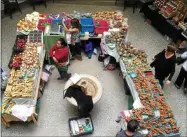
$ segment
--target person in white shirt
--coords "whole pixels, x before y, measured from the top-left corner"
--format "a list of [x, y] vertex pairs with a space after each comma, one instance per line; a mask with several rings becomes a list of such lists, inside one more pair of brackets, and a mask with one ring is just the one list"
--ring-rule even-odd
[[176, 88], [180, 89], [184, 81], [184, 93], [187, 93], [187, 51], [185, 52], [181, 55], [181, 58], [185, 60], [183, 64], [179, 74], [177, 78], [177, 79], [174, 84]]

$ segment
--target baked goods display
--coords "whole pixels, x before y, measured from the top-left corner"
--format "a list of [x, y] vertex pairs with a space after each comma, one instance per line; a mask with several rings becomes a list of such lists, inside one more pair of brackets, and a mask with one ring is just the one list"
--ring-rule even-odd
[[174, 22], [177, 24], [180, 22], [184, 22], [184, 20], [187, 15], [187, 7], [184, 3], [180, 3], [182, 4], [180, 5], [178, 10], [176, 14], [177, 15], [173, 17]]
[[167, 0], [155, 0], [154, 5], [155, 7], [160, 9], [169, 1]]
[[164, 17], [167, 18], [168, 18], [172, 17], [176, 15], [178, 10], [182, 8], [180, 7], [183, 7], [184, 3], [178, 0], [170, 0], [167, 4], [166, 2], [166, 6], [165, 4], [161, 9], [161, 13], [162, 12]]

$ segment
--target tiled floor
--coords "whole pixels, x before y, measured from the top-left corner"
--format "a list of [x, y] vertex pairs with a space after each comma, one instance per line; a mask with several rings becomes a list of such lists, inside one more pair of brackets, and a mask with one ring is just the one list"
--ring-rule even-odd
[[[76, 61], [72, 62], [70, 68], [70, 72], [75, 73], [83, 73], [90, 74], [97, 77], [101, 82], [104, 90], [103, 95], [100, 101], [94, 107], [92, 114], [92, 118], [95, 126], [95, 130], [92, 136], [115, 136], [116, 132], [118, 132], [121, 126], [117, 124], [116, 125], [115, 120], [121, 110], [127, 109], [127, 96], [125, 96], [123, 85], [122, 76], [118, 76], [119, 70], [113, 71], [103, 71], [102, 64], [97, 61], [97, 57], [94, 55], [90, 61], [85, 56], [82, 62]], [[58, 76], [57, 70], [55, 69], [45, 90], [45, 92], [41, 100], [41, 108], [39, 116], [39, 122], [37, 126], [32, 123], [13, 123], [11, 128], [6, 129], [2, 126], [2, 135], [5, 136], [69, 136], [69, 132], [67, 120], [72, 117], [77, 115], [76, 114], [75, 108], [71, 105], [65, 100], [63, 100], [62, 91], [64, 86], [64, 82], [55, 80]], [[132, 14], [132, 9], [128, 8], [124, 13], [125, 16], [128, 17], [130, 26], [128, 39], [134, 46], [138, 48], [145, 49], [148, 55], [149, 61], [151, 61], [151, 57], [166, 47], [167, 43], [161, 34], [148, 24], [144, 23], [144, 19], [143, 15], [138, 13]], [[32, 8], [31, 7], [23, 9], [23, 14], [17, 13], [13, 15], [14, 20], [10, 20], [7, 16], [7, 18], [2, 19], [2, 66], [7, 70], [8, 70], [7, 66], [12, 50], [13, 45], [15, 41], [16, 33], [16, 23], [21, 19], [28, 13], [32, 13]], [[183, 136], [187, 136], [187, 122], [186, 124], [187, 118], [187, 97], [183, 94], [182, 90], [177, 90], [171, 83], [171, 86], [165, 89], [169, 104], [171, 104], [173, 110], [178, 123], [181, 128], [181, 132]], [[74, 11], [74, 10], [82, 12], [93, 12], [107, 10], [122, 10], [122, 7], [115, 7], [83, 5], [66, 5], [49, 3], [46, 10], [43, 5], [37, 6], [36, 10], [42, 13], [57, 13], [65, 11], [70, 13]], [[172, 81], [173, 82], [178, 74], [179, 66], [177, 71]]]

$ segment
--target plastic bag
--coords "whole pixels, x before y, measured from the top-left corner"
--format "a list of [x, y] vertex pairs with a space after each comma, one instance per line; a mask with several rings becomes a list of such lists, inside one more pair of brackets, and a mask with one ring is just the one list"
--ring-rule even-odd
[[1, 67], [1, 89], [3, 89], [3, 91], [6, 87], [8, 79], [8, 74], [4, 71], [3, 70]]

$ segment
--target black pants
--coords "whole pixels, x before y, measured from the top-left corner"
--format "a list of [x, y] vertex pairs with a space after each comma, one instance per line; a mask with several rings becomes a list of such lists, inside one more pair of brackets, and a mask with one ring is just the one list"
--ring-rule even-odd
[[155, 74], [155, 78], [158, 79], [159, 83], [163, 90], [164, 86], [164, 79], [159, 77], [158, 76], [156, 72]]
[[164, 87], [164, 80], [160, 79], [158, 79], [159, 81], [160, 86], [161, 84], [162, 90]]
[[180, 88], [182, 85], [184, 81], [184, 88], [187, 88], [187, 71], [185, 71], [183, 67], [182, 67], [175, 83], [175, 84], [179, 86]]
[[79, 43], [75, 43], [75, 45], [70, 45], [70, 49], [72, 56], [79, 55], [81, 55], [81, 44]]

